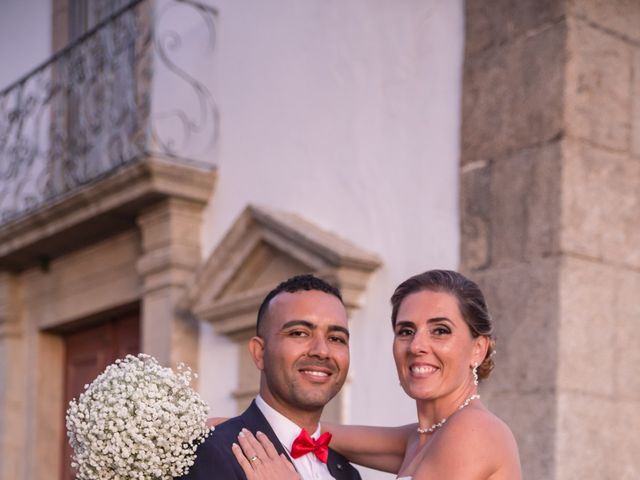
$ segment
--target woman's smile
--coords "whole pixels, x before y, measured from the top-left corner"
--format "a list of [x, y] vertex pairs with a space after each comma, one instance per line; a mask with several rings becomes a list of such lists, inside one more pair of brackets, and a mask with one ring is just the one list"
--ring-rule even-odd
[[409, 370], [414, 377], [423, 378], [428, 377], [432, 374], [439, 370], [439, 368], [432, 365], [426, 364], [415, 363], [409, 366]]

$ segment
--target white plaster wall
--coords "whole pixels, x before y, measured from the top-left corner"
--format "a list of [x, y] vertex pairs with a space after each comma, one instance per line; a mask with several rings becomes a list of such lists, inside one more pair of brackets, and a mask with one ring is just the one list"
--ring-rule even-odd
[[0, 0], [0, 90], [4, 89], [43, 62], [51, 56], [52, 0]]
[[[206, 213], [203, 233], [204, 255], [208, 255], [248, 202], [297, 212], [309, 220], [381, 255], [385, 266], [373, 276], [365, 305], [352, 319], [352, 356], [350, 398], [347, 415], [351, 422], [393, 425], [415, 421], [415, 406], [399, 388], [392, 357], [389, 298], [396, 284], [415, 273], [435, 267], [456, 268], [459, 260], [458, 163], [463, 32], [463, 1], [457, 0], [215, 0], [219, 13], [215, 68], [209, 81], [219, 102], [222, 124], [215, 155], [221, 171], [216, 191]], [[201, 340], [202, 391], [216, 414], [233, 414], [233, 403], [219, 391], [231, 382], [233, 373], [227, 371], [230, 352], [209, 328]], [[382, 479], [390, 476], [366, 472], [365, 479]]]
[[[220, 167], [219, 183], [205, 218], [203, 236], [204, 256], [210, 253], [248, 202], [293, 211], [381, 256], [385, 266], [373, 276], [364, 307], [352, 317], [352, 364], [347, 418], [354, 423], [400, 424], [415, 420], [414, 405], [399, 388], [392, 359], [388, 299], [395, 286], [409, 275], [434, 267], [457, 268], [459, 236], [458, 197], [458, 159], [463, 31], [463, 0], [206, 0], [219, 10], [216, 53], [208, 58], [201, 23], [188, 12], [172, 14], [171, 20], [177, 23], [184, 43], [177, 55], [209, 87], [217, 99], [222, 121], [219, 142], [201, 158], [216, 161]], [[0, 90], [51, 56], [51, 1], [47, 0], [0, 0]], [[231, 415], [235, 406], [227, 393], [233, 389], [237, 371], [234, 367], [235, 346], [204, 325], [201, 349], [201, 388], [215, 415]], [[194, 109], [188, 90], [179, 90], [169, 72], [158, 72], [154, 80], [154, 113], [175, 105]], [[380, 479], [389, 476], [367, 472], [365, 478]]]

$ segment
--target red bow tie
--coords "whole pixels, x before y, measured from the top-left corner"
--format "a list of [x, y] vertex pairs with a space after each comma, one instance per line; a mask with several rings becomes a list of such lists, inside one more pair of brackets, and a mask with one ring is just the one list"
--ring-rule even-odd
[[332, 436], [328, 431], [323, 434], [315, 441], [304, 428], [301, 432], [299, 435], [294, 441], [291, 448], [291, 456], [295, 459], [300, 457], [308, 453], [313, 452], [318, 459], [323, 463], [327, 463], [328, 455], [328, 445]]

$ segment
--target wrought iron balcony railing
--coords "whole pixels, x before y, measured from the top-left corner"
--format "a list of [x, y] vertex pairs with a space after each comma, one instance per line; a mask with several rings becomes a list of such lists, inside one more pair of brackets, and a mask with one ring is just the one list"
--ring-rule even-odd
[[[167, 157], [179, 162], [194, 162], [206, 168], [214, 168], [210, 160], [218, 124], [217, 106], [205, 82], [193, 71], [203, 71], [202, 65], [212, 62], [215, 12], [212, 8], [189, 0], [137, 0], [120, 10], [14, 84], [0, 92], [0, 225], [11, 222], [88, 184], [110, 175], [118, 169], [151, 155]], [[189, 43], [199, 42], [198, 49]]]

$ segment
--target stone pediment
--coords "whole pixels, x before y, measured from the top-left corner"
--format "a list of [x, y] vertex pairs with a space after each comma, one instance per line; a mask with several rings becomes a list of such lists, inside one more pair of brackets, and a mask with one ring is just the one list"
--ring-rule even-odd
[[328, 281], [341, 289], [347, 309], [360, 307], [368, 278], [381, 264], [379, 257], [330, 232], [295, 214], [250, 205], [242, 213], [196, 275], [181, 305], [199, 319], [213, 323], [217, 331], [232, 336], [246, 337], [253, 334], [257, 309], [265, 295], [282, 280], [297, 274], [312, 273]]

